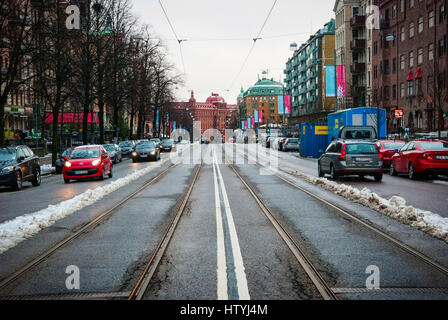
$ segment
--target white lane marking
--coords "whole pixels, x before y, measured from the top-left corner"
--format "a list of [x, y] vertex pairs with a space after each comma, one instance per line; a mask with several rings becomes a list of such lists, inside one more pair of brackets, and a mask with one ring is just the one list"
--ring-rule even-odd
[[218, 300], [228, 300], [227, 271], [225, 250], [224, 233], [219, 193], [216, 171], [215, 164], [213, 161], [213, 174], [214, 178], [215, 198], [216, 217], [217, 235], [217, 292]]
[[225, 186], [223, 178], [217, 160], [216, 153], [214, 149], [214, 160], [216, 163], [216, 168], [222, 192], [228, 224], [230, 236], [232, 247], [232, 251], [235, 267], [235, 271], [237, 282], [238, 291], [238, 295], [240, 300], [250, 300], [250, 298], [245, 270], [243, 260], [236, 230]]

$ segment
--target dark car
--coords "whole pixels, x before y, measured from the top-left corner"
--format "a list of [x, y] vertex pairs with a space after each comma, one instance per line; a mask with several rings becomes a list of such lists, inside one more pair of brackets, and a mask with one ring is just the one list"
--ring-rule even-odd
[[67, 148], [67, 149], [63, 151], [63, 153], [59, 155], [58, 159], [56, 161], [56, 165], [55, 163], [56, 168], [56, 172], [57, 174], [61, 174], [63, 169], [63, 167], [68, 156], [73, 149], [74, 148]]
[[112, 162], [115, 163], [122, 162], [122, 153], [121, 149], [118, 145], [114, 144], [104, 144], [103, 146], [109, 155]]
[[142, 160], [153, 160], [155, 161], [160, 159], [160, 150], [154, 143], [150, 141], [151, 142], [142, 142], [137, 145], [135, 151], [133, 151], [132, 156], [132, 161], [135, 162]]
[[155, 144], [157, 148], [162, 149], [162, 143], [160, 139], [158, 138], [153, 138], [149, 140]]
[[348, 140], [336, 139], [328, 147], [325, 152], [318, 160], [318, 176], [322, 177], [327, 173], [329, 173], [332, 179], [337, 179], [337, 177], [347, 175], [359, 175], [361, 178], [366, 175], [370, 175], [374, 177], [375, 181], [381, 181], [383, 176], [382, 171], [382, 157], [375, 143], [367, 140]]
[[135, 141], [127, 140], [129, 141], [123, 141], [119, 143], [119, 146], [121, 150], [123, 156], [124, 155], [130, 155], [135, 149], [136, 144]]
[[41, 182], [41, 171], [38, 157], [26, 146], [22, 145], [20, 146], [0, 148], [0, 185], [11, 186], [16, 190], [21, 190], [24, 181], [30, 181], [35, 186], [39, 186]]
[[171, 151], [174, 146], [174, 140], [170, 139], [163, 139], [161, 143], [162, 145], [162, 151], [167, 151], [171, 152]]

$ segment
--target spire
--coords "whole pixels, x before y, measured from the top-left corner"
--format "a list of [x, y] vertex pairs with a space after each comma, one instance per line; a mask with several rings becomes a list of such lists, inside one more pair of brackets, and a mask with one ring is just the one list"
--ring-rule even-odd
[[194, 96], [194, 92], [195, 91], [191, 90], [191, 99], [190, 97], [189, 102], [193, 103], [197, 101], [195, 99]]

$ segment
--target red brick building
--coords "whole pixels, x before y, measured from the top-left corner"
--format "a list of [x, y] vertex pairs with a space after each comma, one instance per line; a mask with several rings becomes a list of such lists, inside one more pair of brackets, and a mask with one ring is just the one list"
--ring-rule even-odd
[[207, 98], [206, 102], [196, 102], [193, 90], [191, 96], [188, 102], [171, 102], [166, 105], [166, 109], [169, 114], [171, 121], [176, 121], [176, 128], [183, 127], [181, 128], [191, 129], [193, 125], [193, 121], [201, 121], [201, 134], [208, 129], [217, 129], [224, 135], [225, 129], [232, 129], [236, 126], [237, 109], [238, 111], [237, 105], [227, 104], [224, 99], [216, 93], [212, 93], [210, 97]]
[[[374, 30], [373, 35], [372, 65], [373, 79], [373, 105], [386, 108], [388, 113], [388, 122], [389, 132], [395, 132], [407, 127], [412, 132], [422, 132], [435, 131], [438, 127], [439, 115], [445, 114], [448, 109], [448, 101], [441, 101], [439, 97], [447, 97], [448, 83], [448, 58], [447, 41], [448, 25], [446, 0], [376, 0], [381, 15], [380, 30]], [[403, 119], [396, 119], [394, 115], [396, 109], [403, 109]], [[442, 129], [448, 127], [448, 119], [445, 115], [440, 124]]]

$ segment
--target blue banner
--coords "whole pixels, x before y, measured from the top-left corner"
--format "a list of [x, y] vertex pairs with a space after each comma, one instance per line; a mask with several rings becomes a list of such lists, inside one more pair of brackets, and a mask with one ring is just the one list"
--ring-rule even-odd
[[251, 122], [250, 118], [247, 118], [247, 128], [251, 128]]
[[176, 130], [176, 121], [173, 121], [173, 130], [172, 128], [173, 131]]
[[284, 99], [283, 95], [279, 95], [278, 98], [278, 114], [281, 115], [284, 113]]
[[326, 96], [329, 97], [335, 97], [336, 93], [336, 70], [335, 66], [325, 66], [326, 90]]
[[160, 125], [159, 124], [159, 110], [157, 110], [156, 113], [156, 126]]
[[245, 122], [243, 119], [241, 122], [241, 129], [246, 129], [245, 126]]
[[258, 123], [259, 121], [258, 110], [254, 110], [254, 119], [255, 123]]

